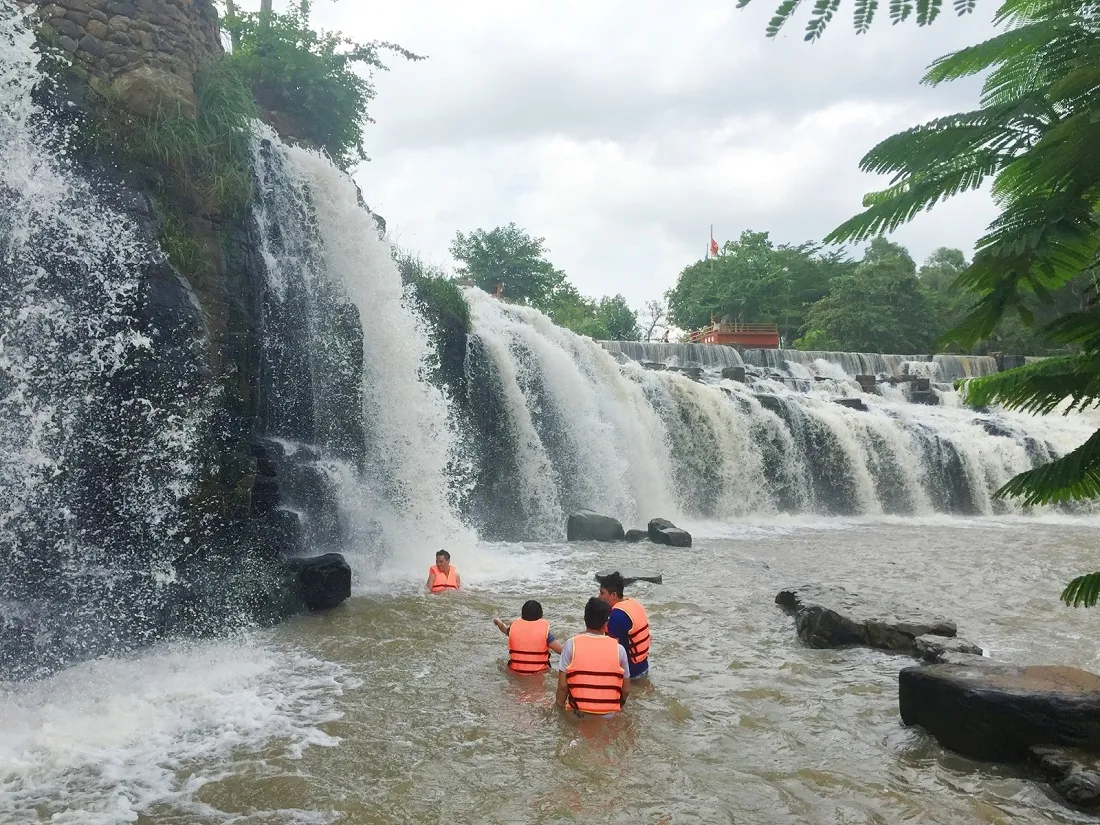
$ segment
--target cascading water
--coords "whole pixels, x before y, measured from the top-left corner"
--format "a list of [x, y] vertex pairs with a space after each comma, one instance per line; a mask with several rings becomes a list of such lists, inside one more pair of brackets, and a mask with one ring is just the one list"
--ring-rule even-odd
[[[733, 348], [714, 346], [715, 356], [698, 356], [690, 345], [597, 343], [555, 327], [537, 311], [506, 305], [474, 290], [466, 292], [474, 311], [474, 334], [466, 376], [480, 404], [495, 407], [491, 438], [504, 443], [483, 455], [481, 487], [516, 496], [511, 509], [480, 501], [472, 510], [474, 520], [503, 536], [552, 538], [562, 534], [562, 513], [585, 505], [632, 523], [660, 515], [730, 519], [784, 512], [857, 515], [954, 513], [987, 514], [1019, 506], [992, 499], [992, 493], [1016, 474], [1082, 444], [1094, 426], [1084, 418], [1048, 418], [1006, 413], [980, 413], [961, 407], [947, 379], [995, 371], [993, 358], [954, 356], [884, 356], [876, 354], [752, 350], [745, 352], [746, 383], [721, 378], [716, 369], [742, 363]], [[938, 406], [910, 402], [906, 390], [885, 382], [876, 394], [862, 394], [856, 373], [901, 379], [922, 374], [939, 380]], [[692, 378], [666, 369], [645, 369], [625, 356], [633, 354], [645, 362], [712, 366]], [[499, 511], [520, 514], [508, 522]], [[608, 351], [623, 361], [614, 365]]]
[[188, 555], [190, 537], [200, 525], [184, 525], [181, 502], [194, 491], [203, 467], [202, 445], [212, 407], [205, 377], [205, 332], [199, 310], [148, 235], [112, 201], [112, 190], [96, 185], [96, 169], [76, 169], [66, 157], [69, 136], [36, 100], [48, 83], [38, 71], [32, 31], [12, 4], [0, 1], [0, 266], [0, 570], [0, 663], [16, 674], [44, 672], [63, 662], [149, 639], [175, 619], [177, 560]]
[[[425, 325], [410, 305], [388, 245], [381, 238], [371, 213], [360, 205], [354, 182], [318, 153], [284, 145], [270, 128], [257, 126], [256, 163], [263, 191], [254, 208], [266, 270], [264, 354], [267, 434], [316, 448], [315, 464], [337, 502], [338, 529], [316, 526], [323, 495], [304, 506], [306, 544], [316, 550], [339, 549], [355, 562], [360, 574], [385, 566], [402, 573], [421, 569], [437, 548], [472, 545], [475, 537], [455, 516], [450, 483], [455, 447], [448, 406], [442, 392], [423, 377], [431, 343]], [[294, 490], [284, 487], [288, 504], [294, 507]]]

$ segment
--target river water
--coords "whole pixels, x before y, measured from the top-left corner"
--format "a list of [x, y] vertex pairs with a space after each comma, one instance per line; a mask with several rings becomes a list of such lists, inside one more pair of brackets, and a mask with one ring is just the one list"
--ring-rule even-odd
[[[910, 658], [867, 650], [811, 650], [796, 640], [792, 620], [772, 604], [780, 586], [807, 581], [830, 583], [947, 615], [999, 660], [1100, 668], [1100, 613], [1060, 607], [1058, 590], [1074, 573], [1093, 568], [1097, 519], [1059, 517], [943, 518], [914, 519], [790, 519], [738, 524], [694, 523], [695, 547], [684, 550], [641, 544], [483, 544], [454, 552], [468, 589], [449, 597], [423, 595], [421, 576], [364, 583], [340, 609], [229, 640], [163, 645], [134, 658], [88, 661], [41, 682], [6, 685], [0, 691], [0, 822], [288, 825], [292, 823], [702, 823], [1083, 822], [1089, 819], [1059, 806], [1021, 769], [972, 762], [946, 752], [919, 730], [902, 728], [897, 710], [897, 672]], [[552, 679], [516, 679], [502, 667], [505, 639], [489, 622], [492, 615], [514, 616], [525, 598], [539, 598], [559, 636], [577, 632], [596, 568], [637, 565], [664, 573], [663, 585], [637, 584], [631, 591], [647, 606], [654, 630], [653, 675], [617, 720], [575, 720], [553, 709]]]

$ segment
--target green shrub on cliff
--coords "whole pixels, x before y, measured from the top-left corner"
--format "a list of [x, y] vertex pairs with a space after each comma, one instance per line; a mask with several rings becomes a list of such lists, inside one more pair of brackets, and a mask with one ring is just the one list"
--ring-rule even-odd
[[[375, 93], [370, 73], [389, 70], [380, 56], [386, 50], [412, 61], [424, 59], [396, 44], [377, 41], [358, 43], [335, 32], [314, 31], [309, 24], [310, 1], [304, 0], [297, 9], [293, 7], [285, 13], [240, 13], [228, 15], [222, 20], [223, 28], [233, 36], [234, 48], [229, 61], [246, 79], [261, 107], [291, 118], [297, 137], [323, 147], [337, 165], [346, 170], [367, 157], [364, 150], [362, 129], [364, 122], [371, 122], [366, 110]], [[357, 67], [367, 69], [367, 77], [356, 72]]]
[[432, 379], [453, 393], [461, 394], [464, 386], [465, 372], [466, 336], [471, 328], [469, 305], [456, 282], [441, 269], [426, 263], [419, 257], [405, 251], [395, 250], [395, 257], [401, 277], [430, 327], [436, 355], [430, 367]]
[[256, 107], [248, 88], [239, 74], [226, 61], [214, 61], [196, 75], [197, 116], [192, 118], [178, 112], [157, 109], [147, 116], [135, 115], [118, 102], [106, 99], [106, 113], [96, 140], [133, 163], [151, 169], [157, 178], [163, 197], [175, 211], [185, 214], [216, 214], [232, 218], [247, 206], [251, 192], [251, 122], [256, 113]]

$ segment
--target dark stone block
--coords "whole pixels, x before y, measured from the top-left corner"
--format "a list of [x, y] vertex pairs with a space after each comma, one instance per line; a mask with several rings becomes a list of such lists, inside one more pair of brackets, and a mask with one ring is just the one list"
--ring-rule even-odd
[[625, 532], [620, 522], [611, 517], [602, 515], [590, 510], [581, 510], [568, 516], [567, 525], [567, 540], [572, 541], [588, 540], [603, 541], [616, 541], [624, 538]]
[[1029, 748], [1038, 745], [1062, 745], [1100, 752], [1100, 675], [1070, 667], [1040, 666], [938, 664], [905, 668], [899, 674], [899, 706], [904, 724], [922, 726], [946, 747], [971, 758], [995, 761], [1020, 761], [1027, 758]]
[[605, 578], [617, 572], [623, 577], [624, 585], [628, 586], [638, 581], [644, 581], [657, 584], [661, 584], [663, 579], [662, 574], [635, 568], [622, 567], [620, 568], [597, 571], [594, 577], [596, 581], [602, 585]]
[[351, 596], [351, 570], [343, 556], [338, 553], [329, 553], [321, 556], [286, 560], [287, 569], [297, 575], [302, 603], [308, 610], [315, 611], [332, 609]]
[[625, 541], [633, 543], [649, 539], [649, 535], [647, 530], [637, 529], [633, 529], [626, 530], [624, 537]]
[[650, 540], [654, 543], [679, 547], [691, 547], [692, 539], [688, 532], [677, 527], [671, 522], [665, 519], [657, 518], [651, 520], [648, 524], [648, 533]]

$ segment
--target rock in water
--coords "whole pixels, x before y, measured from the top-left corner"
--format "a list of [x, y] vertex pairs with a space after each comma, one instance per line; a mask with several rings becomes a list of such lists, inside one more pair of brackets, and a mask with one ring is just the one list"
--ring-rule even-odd
[[899, 673], [899, 701], [902, 720], [907, 725], [920, 725], [948, 748], [969, 757], [993, 761], [1019, 761], [1027, 758], [1031, 745], [1062, 745], [1100, 752], [1100, 675], [1070, 667], [1040, 666], [938, 664], [905, 668]]
[[638, 581], [645, 581], [657, 584], [662, 584], [662, 574], [635, 568], [621, 567], [622, 568], [607, 569], [595, 572], [595, 579], [602, 585], [604, 579], [608, 576], [616, 572], [620, 573], [624, 580], [624, 584], [628, 586]]
[[961, 637], [948, 637], [932, 634], [927, 634], [917, 637], [914, 641], [915, 653], [927, 662], [932, 663], [967, 661], [966, 657], [975, 657], [983, 658], [983, 651], [981, 647]]
[[1046, 746], [1038, 746], [1030, 749], [1030, 757], [1048, 779], [1054, 791], [1070, 804], [1082, 808], [1091, 809], [1100, 807], [1100, 755], [1075, 749]]
[[916, 639], [927, 634], [953, 638], [957, 632], [955, 622], [919, 611], [874, 605], [841, 587], [829, 588], [813, 585], [783, 589], [776, 596], [775, 603], [794, 615], [797, 633], [808, 645], [818, 648], [831, 648], [852, 645], [860, 645], [887, 650], [917, 653]]
[[351, 596], [351, 569], [342, 555], [337, 552], [314, 557], [287, 559], [285, 563], [288, 569], [297, 576], [302, 604], [310, 611], [327, 610], [335, 607]]
[[648, 533], [650, 540], [654, 543], [680, 547], [692, 547], [692, 538], [688, 532], [676, 527], [670, 520], [659, 518], [654, 518], [648, 524]]
[[642, 541], [648, 539], [649, 535], [647, 530], [637, 529], [630, 529], [625, 532], [624, 540], [631, 543]]
[[602, 541], [615, 541], [623, 539], [625, 535], [623, 527], [619, 521], [611, 517], [599, 514], [593, 511], [585, 509], [569, 514], [567, 522], [567, 541], [589, 540]]

